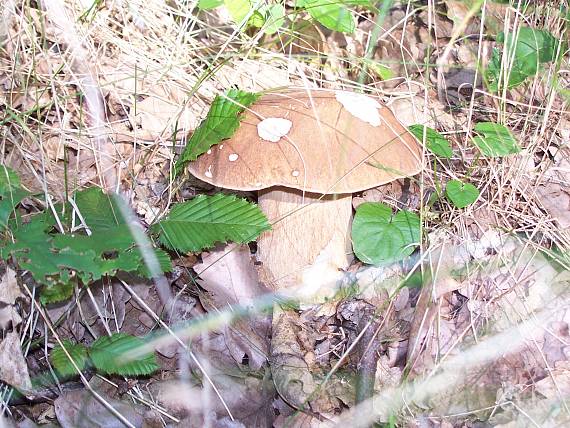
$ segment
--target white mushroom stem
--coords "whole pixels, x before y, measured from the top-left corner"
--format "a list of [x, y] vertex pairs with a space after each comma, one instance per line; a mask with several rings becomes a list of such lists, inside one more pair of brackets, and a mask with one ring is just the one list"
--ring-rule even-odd
[[259, 205], [262, 210], [274, 224], [271, 231], [264, 233], [258, 240], [258, 260], [262, 262], [261, 279], [268, 286], [277, 291], [284, 292], [305, 302], [316, 302], [333, 295], [342, 276], [342, 270], [347, 268], [352, 259], [350, 232], [352, 213], [351, 195], [322, 195], [303, 193], [298, 190], [281, 187], [274, 187], [259, 192]]

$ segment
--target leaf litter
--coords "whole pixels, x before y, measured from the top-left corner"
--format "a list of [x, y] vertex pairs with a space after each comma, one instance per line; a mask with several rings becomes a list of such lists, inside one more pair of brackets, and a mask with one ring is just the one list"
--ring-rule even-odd
[[[480, 92], [469, 109], [470, 94], [455, 97], [472, 77], [474, 46], [466, 40], [457, 43], [452, 64], [459, 72], [447, 74], [443, 98], [418, 75], [436, 57], [426, 58], [428, 44], [441, 50], [466, 15], [464, 4], [446, 0], [444, 10], [422, 10], [412, 19], [405, 7], [396, 6], [387, 16], [372, 59], [381, 66], [368, 66], [369, 90], [381, 90], [401, 116], [445, 132], [455, 152], [451, 162], [439, 161], [427, 153], [427, 163], [438, 165], [420, 185], [397, 182], [388, 189], [373, 189], [359, 196], [361, 202], [385, 202], [415, 210], [423, 199], [438, 193], [438, 182], [454, 179], [472, 183], [482, 192], [478, 202], [464, 211], [452, 210], [439, 198], [425, 214], [429, 246], [424, 256], [435, 279], [423, 279], [423, 288], [400, 286], [412, 272], [401, 267], [365, 268], [355, 263], [346, 274], [349, 287], [342, 299], [300, 311], [287, 319], [285, 331], [292, 356], [282, 366], [298, 362], [295, 376], [283, 380], [303, 389], [282, 388], [278, 397], [266, 375], [272, 351], [268, 348], [269, 318], [254, 309], [263, 292], [256, 279], [254, 262], [247, 247], [231, 247], [202, 254], [198, 263], [190, 262], [172, 283], [176, 297], [168, 327], [245, 305], [257, 313], [193, 339], [192, 343], [237, 421], [233, 423], [196, 364], [181, 355], [178, 345], [160, 357], [168, 383], [155, 378], [131, 388], [150, 403], [156, 398], [184, 426], [201, 426], [205, 421], [222, 426], [303, 426], [335, 421], [353, 409], [358, 355], [351, 348], [358, 336], [360, 313], [371, 305], [385, 318], [377, 366], [376, 393], [405, 390], [410, 383], [403, 375], [409, 371], [416, 385], [425, 385], [423, 374], [453, 372], [447, 362], [454, 357], [473, 356], [473, 362], [460, 365], [466, 377], [451, 379], [440, 393], [409, 401], [407, 422], [435, 421], [441, 426], [461, 425], [461, 418], [442, 420], [440, 415], [467, 412], [471, 418], [482, 418], [480, 409], [490, 408], [486, 415], [493, 424], [526, 424], [516, 405], [541, 424], [555, 424], [561, 420], [546, 411], [554, 405], [568, 412], [560, 403], [568, 388], [568, 326], [564, 268], [552, 260], [551, 249], [568, 250], [568, 158], [564, 99], [551, 95], [548, 76], [540, 73], [528, 88], [512, 90], [501, 100]], [[216, 44], [227, 44], [234, 54], [246, 41], [233, 37], [221, 25], [210, 32], [199, 26], [200, 38], [190, 39], [191, 49], [179, 41], [178, 22], [161, 6], [151, 0], [143, 8], [98, 10], [89, 21], [73, 20], [83, 32], [106, 107], [105, 136], [115, 143], [113, 150], [100, 152], [95, 144], [97, 136], [82, 118], [90, 112], [76, 100], [76, 72], [68, 34], [35, 6], [19, 6], [18, 13], [28, 13], [31, 27], [24, 29], [13, 18], [2, 25], [3, 36], [29, 47], [42, 37], [58, 48], [20, 55], [22, 71], [15, 79], [4, 66], [0, 76], [6, 91], [0, 101], [22, 115], [38, 136], [17, 125], [6, 130], [5, 163], [19, 171], [28, 190], [63, 197], [62, 183], [66, 174], [72, 187], [100, 183], [102, 154], [117, 165], [120, 185], [132, 190], [134, 206], [149, 224], [165, 209], [164, 195], [172, 196], [166, 165], [174, 159], [169, 143], [176, 140], [178, 147], [203, 118], [214, 96], [233, 85], [251, 91], [302, 82], [312, 86], [343, 87], [344, 78], [357, 78], [365, 63], [347, 67], [343, 56], [364, 57], [373, 20], [362, 20], [353, 36], [304, 29], [318, 38], [303, 47], [312, 59], [271, 54], [269, 59], [239, 58], [223, 64], [219, 75], [197, 86], [204, 68], [192, 58], [216, 52]], [[166, 312], [152, 285], [140, 282], [137, 291], [148, 307], [127, 296], [119, 283], [95, 285], [93, 295], [49, 311], [60, 336], [88, 342], [105, 333], [106, 327], [142, 336], [158, 328], [155, 316]], [[44, 359], [43, 342], [25, 359], [20, 346], [21, 318], [32, 316], [23, 296], [11, 287], [6, 295], [3, 345], [11, 358], [2, 375], [5, 382], [29, 388], [27, 364]], [[524, 150], [501, 162], [480, 159], [469, 141], [469, 119], [495, 120], [496, 112], [513, 131]], [[90, 396], [83, 390], [78, 394], [62, 393], [53, 412], [37, 418], [78, 426], [78, 417], [86, 415], [107, 427], [117, 422], [100, 405], [72, 406]], [[490, 361], [477, 360], [476, 345], [505, 332], [515, 337], [518, 324], [534, 319], [539, 321], [527, 326], [529, 335]], [[133, 424], [152, 417], [106, 389], [92, 378], [91, 384]], [[499, 32], [512, 21], [503, 5], [489, 3], [486, 18]], [[8, 57], [2, 57], [3, 64], [25, 52], [16, 43], [6, 43]], [[505, 235], [503, 230], [532, 234], [532, 242]], [[481, 22], [476, 18], [470, 21], [465, 32], [479, 34]], [[213, 25], [221, 24], [219, 12], [199, 17]], [[83, 13], [74, 2], [62, 2], [76, 17]], [[483, 42], [482, 60], [490, 60], [489, 42]], [[380, 79], [385, 64], [395, 78]], [[479, 162], [463, 169], [458, 160]], [[381, 414], [386, 422], [398, 410]], [[315, 396], [329, 372], [328, 384]], [[12, 273], [2, 281], [14, 285]], [[201, 194], [209, 189], [199, 187], [191, 190]], [[35, 75], [33, 83], [21, 77]], [[290, 403], [305, 409], [300, 414]]]

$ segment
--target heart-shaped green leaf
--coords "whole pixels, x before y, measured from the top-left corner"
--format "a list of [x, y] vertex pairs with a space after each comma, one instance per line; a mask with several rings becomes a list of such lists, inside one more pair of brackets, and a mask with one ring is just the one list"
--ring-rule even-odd
[[411, 254], [420, 241], [420, 218], [415, 214], [408, 211], [401, 211], [394, 215], [390, 207], [381, 203], [364, 203], [357, 208], [352, 227], [353, 250], [356, 256], [363, 262], [376, 265], [386, 264], [398, 261]]
[[458, 208], [463, 208], [475, 202], [478, 197], [480, 193], [476, 187], [469, 183], [465, 183], [459, 180], [452, 180], [447, 183], [446, 188], [446, 194], [449, 200]]
[[314, 19], [330, 30], [352, 34], [355, 30], [355, 19], [350, 10], [344, 6], [343, 2], [339, 2], [331, 0], [297, 0], [296, 5], [305, 9], [311, 16]]
[[453, 153], [452, 149], [446, 138], [434, 129], [420, 124], [415, 124], [408, 127], [411, 133], [420, 141], [424, 141], [424, 128], [425, 130], [425, 137], [426, 147], [433, 153], [442, 158], [451, 158]]
[[520, 152], [520, 149], [515, 138], [509, 129], [503, 125], [492, 122], [481, 122], [474, 127], [474, 131], [479, 135], [473, 137], [473, 140], [483, 155], [489, 157], [500, 157]]
[[497, 92], [500, 86], [511, 88], [518, 86], [529, 76], [534, 76], [538, 71], [541, 64], [556, 60], [559, 41], [549, 32], [522, 26], [515, 31], [507, 34], [500, 32], [497, 37], [497, 42], [504, 45], [502, 49], [494, 49], [491, 60], [485, 74], [486, 79], [492, 92]]

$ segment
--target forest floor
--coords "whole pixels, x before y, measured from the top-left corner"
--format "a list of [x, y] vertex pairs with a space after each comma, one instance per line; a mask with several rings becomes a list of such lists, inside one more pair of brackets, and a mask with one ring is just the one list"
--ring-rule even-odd
[[[570, 426], [570, 117], [569, 2], [404, 1], [324, 3], [319, 0], [298, 2], [200, 1], [202, 10], [185, 1], [23, 1], [5, 0], [0, 5], [0, 151], [7, 178], [0, 178], [2, 247], [26, 241], [7, 220], [27, 222], [34, 214], [56, 212], [63, 201], [74, 212], [73, 192], [93, 187], [120, 194], [127, 207], [129, 221], [147, 229], [168, 215], [170, 207], [199, 195], [213, 195], [219, 190], [185, 173], [174, 177], [174, 166], [194, 130], [206, 117], [214, 99], [230, 89], [257, 92], [293, 87], [364, 92], [386, 103], [404, 126], [423, 125], [438, 131], [445, 156], [428, 134], [422, 144], [423, 166], [420, 175], [354, 194], [354, 209], [366, 202], [380, 202], [415, 213], [421, 220], [421, 234], [412, 254], [395, 263], [373, 266], [355, 259], [346, 270], [344, 284], [334, 298], [318, 304], [297, 304], [283, 310], [284, 331], [272, 331], [272, 301], [259, 278], [255, 243], [218, 245], [201, 251], [162, 251], [172, 259], [172, 268], [163, 275], [104, 274], [90, 282], [58, 263], [58, 285], [73, 283], [66, 300], [52, 304], [40, 299], [36, 271], [50, 261], [50, 249], [33, 240], [24, 258], [2, 249], [0, 299], [0, 398], [6, 426], [119, 427], [244, 427], [380, 426], [401, 427]], [[130, 371], [99, 370], [96, 350], [117, 351], [99, 341], [118, 333], [147, 340], [158, 366], [148, 375], [140, 364]], [[82, 345], [74, 356], [82, 376], [56, 377], [53, 350], [63, 343]], [[476, 124], [500, 123], [514, 138], [512, 145], [482, 134]], [[273, 356], [278, 343], [284, 346], [289, 377], [280, 385]], [[14, 185], [14, 172], [26, 193], [14, 203]], [[314, 11], [333, 7], [333, 24]], [[112, 241], [113, 233], [93, 227], [92, 233]], [[463, 186], [455, 196], [447, 185], [455, 179]], [[330, 29], [345, 21], [355, 26], [343, 32]], [[255, 204], [257, 194], [245, 191], [238, 195]], [[374, 391], [362, 397], [362, 385], [372, 383]], [[93, 210], [113, 210], [117, 205], [107, 203]]]

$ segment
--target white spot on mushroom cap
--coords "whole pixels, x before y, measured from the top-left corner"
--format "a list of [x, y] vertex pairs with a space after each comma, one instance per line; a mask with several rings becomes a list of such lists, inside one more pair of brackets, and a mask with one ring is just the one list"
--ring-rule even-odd
[[224, 144], [220, 144], [218, 148], [220, 149], [218, 150], [222, 150], [224, 146]]
[[211, 148], [210, 150], [209, 148], [207, 151], [207, 154], [211, 154], [212, 152]]
[[292, 121], [282, 118], [266, 118], [260, 122], [257, 126], [257, 131], [260, 138], [267, 141], [273, 142], [277, 142], [290, 131], [292, 125]]
[[212, 170], [212, 166], [211, 164], [205, 172], [204, 175], [209, 178], [213, 178]]
[[292, 176], [297, 177], [298, 177], [300, 173], [299, 172], [298, 170], [293, 170], [292, 172]]
[[229, 155], [228, 158], [229, 161], [232, 162], [236, 161], [239, 157], [238, 154], [233, 153]]
[[366, 95], [345, 91], [336, 91], [335, 97], [351, 114], [369, 124], [376, 127], [380, 125], [381, 121], [380, 115], [378, 109], [382, 107], [377, 100]]

